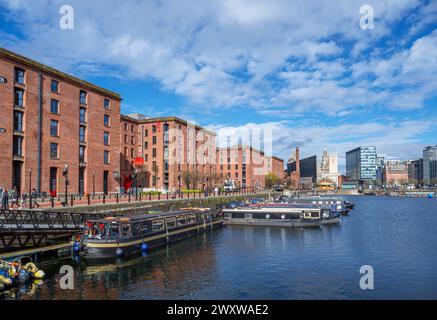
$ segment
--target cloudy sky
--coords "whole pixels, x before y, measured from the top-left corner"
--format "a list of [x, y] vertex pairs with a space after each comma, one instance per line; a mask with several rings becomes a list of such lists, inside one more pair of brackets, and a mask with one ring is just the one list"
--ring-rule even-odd
[[[379, 153], [391, 158], [419, 158], [424, 146], [437, 143], [437, 1], [401, 0], [351, 0], [337, 1], [315, 0], [298, 1], [284, 0], [210, 0], [206, 1], [150, 0], [85, 0], [31, 0], [0, 0], [0, 46], [12, 50], [120, 93], [124, 98], [122, 110], [125, 114], [137, 112], [150, 116], [173, 115], [182, 117], [215, 130], [224, 130], [235, 135], [260, 129], [273, 132], [273, 153], [287, 160], [292, 146], [300, 146], [304, 156], [320, 154], [324, 147], [339, 154], [342, 168], [346, 151], [360, 145], [375, 144]], [[59, 25], [61, 6], [70, 4], [74, 10], [74, 30], [62, 30]], [[374, 29], [363, 30], [360, 26], [362, 5], [371, 5], [375, 12]]]

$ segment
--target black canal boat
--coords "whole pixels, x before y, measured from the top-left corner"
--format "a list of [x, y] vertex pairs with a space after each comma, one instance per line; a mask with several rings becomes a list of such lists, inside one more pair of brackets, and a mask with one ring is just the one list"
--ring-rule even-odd
[[223, 213], [219, 210], [193, 208], [191, 209], [183, 209], [179, 211], [166, 212], [157, 214], [146, 214], [142, 215], [110, 217], [102, 220], [91, 220], [86, 222], [80, 243], [75, 243], [74, 248], [77, 254], [86, 259], [111, 258], [126, 256], [147, 251], [152, 248], [164, 245], [168, 243], [187, 238], [197, 234], [222, 227], [224, 223]]

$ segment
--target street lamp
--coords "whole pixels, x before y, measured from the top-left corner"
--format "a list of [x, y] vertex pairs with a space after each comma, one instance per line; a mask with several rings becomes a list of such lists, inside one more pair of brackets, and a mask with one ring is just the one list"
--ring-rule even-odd
[[63, 171], [62, 175], [64, 176], [65, 180], [65, 195], [64, 206], [68, 206], [68, 187], [69, 183], [68, 178], [68, 168], [69, 168], [68, 164], [66, 164]]
[[93, 197], [95, 197], [95, 172], [93, 172], [92, 177], [92, 183], [93, 193]]
[[181, 192], [181, 178], [182, 174], [180, 170], [178, 173], [178, 194], [182, 193]]
[[28, 193], [29, 199], [29, 208], [32, 209], [32, 185], [31, 187], [32, 183], [32, 169], [29, 169], [29, 195]]

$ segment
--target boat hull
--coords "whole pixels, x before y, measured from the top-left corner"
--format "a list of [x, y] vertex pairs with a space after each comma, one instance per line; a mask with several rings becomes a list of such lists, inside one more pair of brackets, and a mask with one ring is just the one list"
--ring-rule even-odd
[[226, 225], [235, 225], [258, 226], [266, 226], [277, 227], [300, 228], [320, 228], [322, 222], [318, 220], [316, 221], [302, 221], [298, 219], [294, 220], [282, 220], [274, 221], [276, 220], [258, 219], [226, 219]]
[[215, 221], [199, 224], [185, 228], [151, 235], [147, 237], [136, 239], [131, 239], [124, 241], [110, 243], [86, 242], [82, 243], [81, 249], [79, 255], [86, 260], [99, 259], [117, 258], [134, 255], [144, 251], [143, 244], [147, 244], [147, 250], [159, 247], [174, 242], [196, 236], [198, 234], [222, 228], [224, 225], [224, 219], [220, 219]]

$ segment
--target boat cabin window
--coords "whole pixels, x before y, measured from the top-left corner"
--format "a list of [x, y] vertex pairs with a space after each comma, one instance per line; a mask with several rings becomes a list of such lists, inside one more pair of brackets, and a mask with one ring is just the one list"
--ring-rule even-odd
[[119, 237], [120, 233], [118, 224], [114, 222], [109, 225], [109, 237]]
[[312, 212], [311, 214], [311, 218], [320, 218], [320, 216], [319, 212]]
[[131, 225], [129, 224], [121, 224], [121, 228], [120, 226], [121, 232], [123, 237], [126, 237], [131, 235]]
[[167, 222], [167, 227], [168, 229], [175, 228], [176, 226], [176, 218], [169, 218], [165, 221]]
[[195, 224], [196, 222], [196, 216], [194, 215], [189, 215], [187, 218], [187, 223], [190, 224]]
[[107, 226], [105, 223], [93, 222], [87, 222], [85, 228], [84, 234], [86, 238], [91, 239], [102, 239], [106, 234]]
[[155, 232], [160, 231], [165, 229], [164, 224], [164, 220], [162, 219], [158, 220], [156, 220], [152, 221], [152, 231]]
[[177, 218], [177, 225], [180, 226], [185, 225], [186, 223], [186, 216], [180, 216], [178, 217]]
[[248, 219], [249, 220], [253, 218], [253, 215], [251, 214], [245, 214], [245, 219]]

